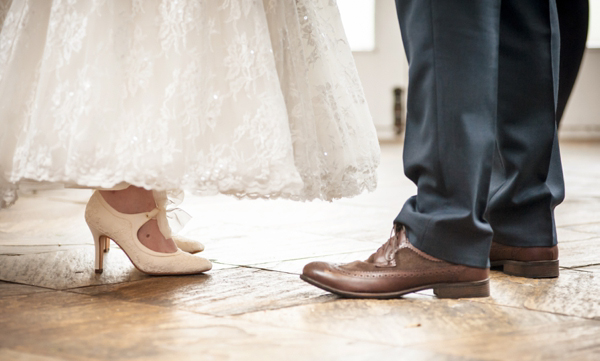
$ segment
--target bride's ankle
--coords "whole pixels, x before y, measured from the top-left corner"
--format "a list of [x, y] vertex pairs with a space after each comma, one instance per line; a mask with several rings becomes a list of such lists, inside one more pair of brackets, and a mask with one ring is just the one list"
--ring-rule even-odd
[[161, 233], [156, 220], [152, 219], [141, 227], [138, 231], [137, 237], [143, 245], [152, 250], [157, 252], [166, 253], [172, 253], [177, 251], [177, 247], [172, 239], [166, 239]]
[[[121, 213], [132, 214], [147, 212], [151, 211], [157, 206], [152, 192], [143, 188], [130, 186], [124, 190], [112, 191], [100, 191], [101, 195], [110, 206]], [[137, 235], [140, 242], [150, 249], [157, 252], [168, 253], [176, 252], [177, 248], [172, 239], [166, 239], [160, 231], [157, 220], [153, 219], [140, 227]]]
[[130, 186], [124, 190], [112, 191], [113, 190], [105, 191], [100, 191], [100, 193], [106, 202], [117, 211], [127, 214], [132, 214], [146, 212], [153, 210], [156, 206], [153, 194], [151, 190], [147, 190], [143, 188], [132, 186]]

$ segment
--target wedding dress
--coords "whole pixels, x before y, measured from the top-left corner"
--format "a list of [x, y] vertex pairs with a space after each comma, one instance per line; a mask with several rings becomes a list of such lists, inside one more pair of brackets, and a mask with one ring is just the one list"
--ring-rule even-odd
[[302, 200], [349, 197], [376, 186], [376, 168], [380, 160], [376, 134], [334, 0], [0, 0], [0, 189], [6, 204], [11, 202], [15, 185], [26, 179], [108, 189], [123, 182], [156, 190], [187, 189], [204, 194], [229, 193], [238, 197], [288, 198]]

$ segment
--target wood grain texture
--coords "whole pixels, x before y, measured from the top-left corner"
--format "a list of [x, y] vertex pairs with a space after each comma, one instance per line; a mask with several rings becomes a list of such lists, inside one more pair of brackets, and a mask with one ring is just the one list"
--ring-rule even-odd
[[585, 321], [572, 317], [540, 312], [533, 312], [522, 309], [475, 302], [468, 300], [442, 300], [431, 298], [418, 298], [381, 301], [369, 300], [339, 300], [332, 302], [306, 305], [270, 311], [256, 312], [238, 316], [241, 319], [273, 325], [282, 325], [300, 330], [354, 338], [375, 342], [379, 341], [401, 346], [409, 346], [422, 343], [436, 343], [442, 340], [458, 339], [464, 337], [471, 337], [483, 340], [487, 339], [489, 333], [503, 332], [510, 333], [538, 327], [552, 327], [556, 324], [575, 321], [587, 322], [593, 325], [596, 321]]
[[277, 272], [266, 271], [243, 267], [208, 273], [204, 275], [179, 277], [154, 277], [135, 282], [103, 286], [81, 288], [72, 291], [117, 300], [141, 303], [192, 311], [205, 314], [224, 316], [264, 310], [288, 307], [307, 303], [324, 302], [335, 299], [333, 295], [325, 294], [316, 288], [301, 281], [298, 276]]
[[93, 239], [83, 219], [85, 204], [91, 194], [91, 190], [57, 189], [51, 189], [46, 191], [28, 194], [24, 194], [15, 205], [7, 209], [0, 210], [0, 254], [31, 254], [65, 250], [84, 245], [93, 246]]
[[[203, 253], [205, 257], [220, 263], [240, 265], [249, 265], [321, 256], [354, 251], [364, 251], [376, 248], [374, 244], [370, 242], [361, 241], [350, 238], [335, 238], [296, 231], [290, 231], [284, 228], [278, 228], [273, 229], [265, 229], [255, 230], [249, 234], [241, 234], [218, 240], [213, 239], [205, 242], [206, 249]], [[194, 239], [202, 239], [199, 235]]]
[[596, 222], [584, 224], [579, 225], [570, 227], [569, 228], [574, 231], [583, 233], [595, 235], [596, 237], [600, 237], [600, 220], [597, 219]]
[[346, 263], [358, 260], [366, 260], [370, 255], [376, 251], [378, 245], [374, 245], [371, 250], [346, 253], [340, 253], [331, 255], [290, 260], [257, 264], [253, 264], [252, 267], [289, 273], [294, 274], [301, 274], [304, 267], [307, 264], [314, 261], [322, 261], [338, 263]]
[[23, 295], [44, 292], [50, 292], [53, 291], [45, 288], [35, 287], [27, 285], [12, 283], [4, 282], [0, 281], [0, 298], [5, 297], [9, 297]]
[[587, 272], [600, 273], [600, 264], [597, 264], [597, 265], [581, 267], [579, 268], [574, 268], [573, 270], [584, 272]]
[[60, 361], [60, 358], [51, 357], [42, 355], [38, 355], [23, 351], [23, 352], [15, 350], [4, 348], [0, 348], [0, 360], [21, 361]]
[[529, 310], [533, 310], [600, 320], [600, 274], [596, 273], [571, 270], [561, 270], [560, 276], [555, 279], [532, 279], [508, 276], [498, 272], [493, 272], [491, 287], [491, 297], [478, 299], [476, 301], [521, 308]]
[[[76, 248], [65, 251], [41, 253], [33, 253], [16, 256], [0, 255], [0, 280], [20, 283], [55, 289], [65, 289], [98, 285], [128, 282], [144, 279], [149, 276], [137, 270], [123, 251], [113, 243], [109, 252], [104, 254], [104, 270], [102, 274], [96, 274], [94, 270], [94, 246]], [[237, 266], [233, 265], [214, 263], [213, 270], [232, 268]], [[200, 256], [206, 256], [203, 252]]]
[[577, 241], [559, 243], [559, 260], [560, 266], [567, 267], [579, 267], [596, 264], [600, 264], [600, 237], [590, 239]]
[[[374, 354], [386, 355], [400, 354], [401, 350], [385, 344], [285, 329], [239, 320], [200, 315], [181, 310], [62, 292], [53, 292], [52, 294], [30, 295], [17, 298], [0, 299], [0, 348], [4, 354], [13, 355], [25, 352], [46, 357], [70, 360], [297, 360], [330, 360], [365, 359]], [[432, 353], [409, 351], [414, 355], [424, 354], [423, 359], [432, 359]]]
[[542, 360], [570, 360], [595, 361], [600, 359], [600, 322], [594, 321], [573, 321], [558, 323], [551, 326], [541, 326], [510, 332], [496, 332], [487, 334], [486, 337], [469, 337], [420, 345], [415, 348], [465, 357], [475, 357], [481, 360], [521, 360], [525, 361]]
[[568, 227], [557, 227], [557, 236], [559, 244], [564, 244], [562, 243], [568, 242], [586, 240], [594, 238], [600, 237], [600, 234], [593, 232], [589, 232], [583, 229], [581, 229], [577, 226], [570, 226], [572, 227], [566, 226]]
[[104, 272], [100, 274], [94, 273], [94, 246], [89, 246], [58, 252], [34, 253], [17, 256], [0, 255], [0, 280], [15, 282], [55, 289], [63, 289], [93, 285], [107, 284], [132, 281], [143, 279], [148, 276], [136, 270], [127, 257], [121, 250], [115, 248], [105, 254]]
[[563, 149], [568, 199], [556, 209], [561, 263], [561, 276], [554, 280], [530, 280], [492, 272], [490, 299], [437, 300], [430, 292], [420, 292], [401, 299], [384, 301], [340, 299], [300, 281], [297, 275], [305, 264], [316, 259], [342, 263], [365, 258], [387, 239], [392, 222], [405, 199], [415, 193], [414, 185], [403, 176], [401, 164], [402, 148], [397, 145], [384, 145], [379, 188], [373, 193], [333, 202], [241, 201], [226, 196], [202, 197], [187, 195], [181, 207], [194, 216], [181, 233], [208, 245], [203, 255], [218, 262], [206, 275], [178, 277], [148, 277], [136, 271], [123, 253], [114, 245], [108, 257], [104, 275], [94, 275], [92, 239], [83, 219], [83, 208], [91, 192], [51, 188], [35, 193], [29, 187], [13, 208], [0, 210], [0, 279], [8, 279], [26, 284], [0, 283], [0, 360], [54, 361], [59, 360], [382, 360], [472, 361], [479, 360], [599, 360], [600, 288], [599, 280], [600, 198], [599, 178], [600, 145], [582, 147], [568, 144]]
[[[573, 182], [569, 183], [567, 174], [565, 171], [565, 177], [567, 193], [570, 197], [566, 198], [564, 202], [557, 207], [555, 211], [557, 226], [561, 227], [568, 226], [578, 226], [597, 223], [600, 218], [600, 205], [597, 199], [591, 198], [589, 196], [590, 188], [583, 187], [579, 188], [574, 186]], [[593, 182], [597, 185], [597, 178]]]

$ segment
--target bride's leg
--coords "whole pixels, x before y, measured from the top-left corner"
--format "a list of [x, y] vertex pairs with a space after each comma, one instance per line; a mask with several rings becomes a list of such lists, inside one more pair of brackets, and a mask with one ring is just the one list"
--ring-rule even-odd
[[[118, 190], [100, 191], [100, 193], [107, 203], [116, 210], [122, 213], [131, 214], [146, 212], [153, 210], [156, 206], [152, 191], [133, 186], [130, 186], [123, 190]], [[141, 227], [138, 231], [138, 238], [143, 245], [152, 250], [157, 252], [168, 253], [177, 252], [177, 247], [172, 239], [166, 239], [160, 231], [156, 220], [152, 219]]]

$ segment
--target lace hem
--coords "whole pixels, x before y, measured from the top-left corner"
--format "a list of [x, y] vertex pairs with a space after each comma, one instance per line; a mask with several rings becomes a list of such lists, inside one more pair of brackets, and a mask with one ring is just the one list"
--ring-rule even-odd
[[0, 177], [0, 209], [8, 207], [12, 205], [17, 201], [18, 197], [17, 190], [18, 188], [16, 184], [12, 184], [4, 181]]
[[[201, 196], [210, 196], [221, 194], [233, 196], [239, 199], [286, 199], [298, 201], [312, 201], [316, 199], [331, 201], [336, 199], [352, 197], [359, 195], [366, 191], [371, 192], [375, 190], [377, 185], [377, 176], [376, 169], [378, 164], [361, 170], [349, 169], [345, 172], [341, 182], [323, 182], [308, 188], [294, 183], [281, 182], [277, 184], [269, 183], [265, 185], [253, 184], [241, 184], [233, 185], [227, 188], [220, 187], [217, 182], [207, 182], [200, 185], [196, 183], [169, 183], [143, 182], [133, 179], [112, 179], [107, 177], [101, 182], [97, 182], [97, 178], [89, 179], [82, 177], [77, 180], [66, 178], [25, 177], [24, 179], [40, 181], [92, 189], [104, 188], [109, 189], [120, 183], [127, 183], [135, 186], [158, 191], [167, 190], [185, 190]], [[0, 193], [3, 197], [2, 208], [12, 205], [16, 201], [19, 179], [14, 184], [0, 181]]]

